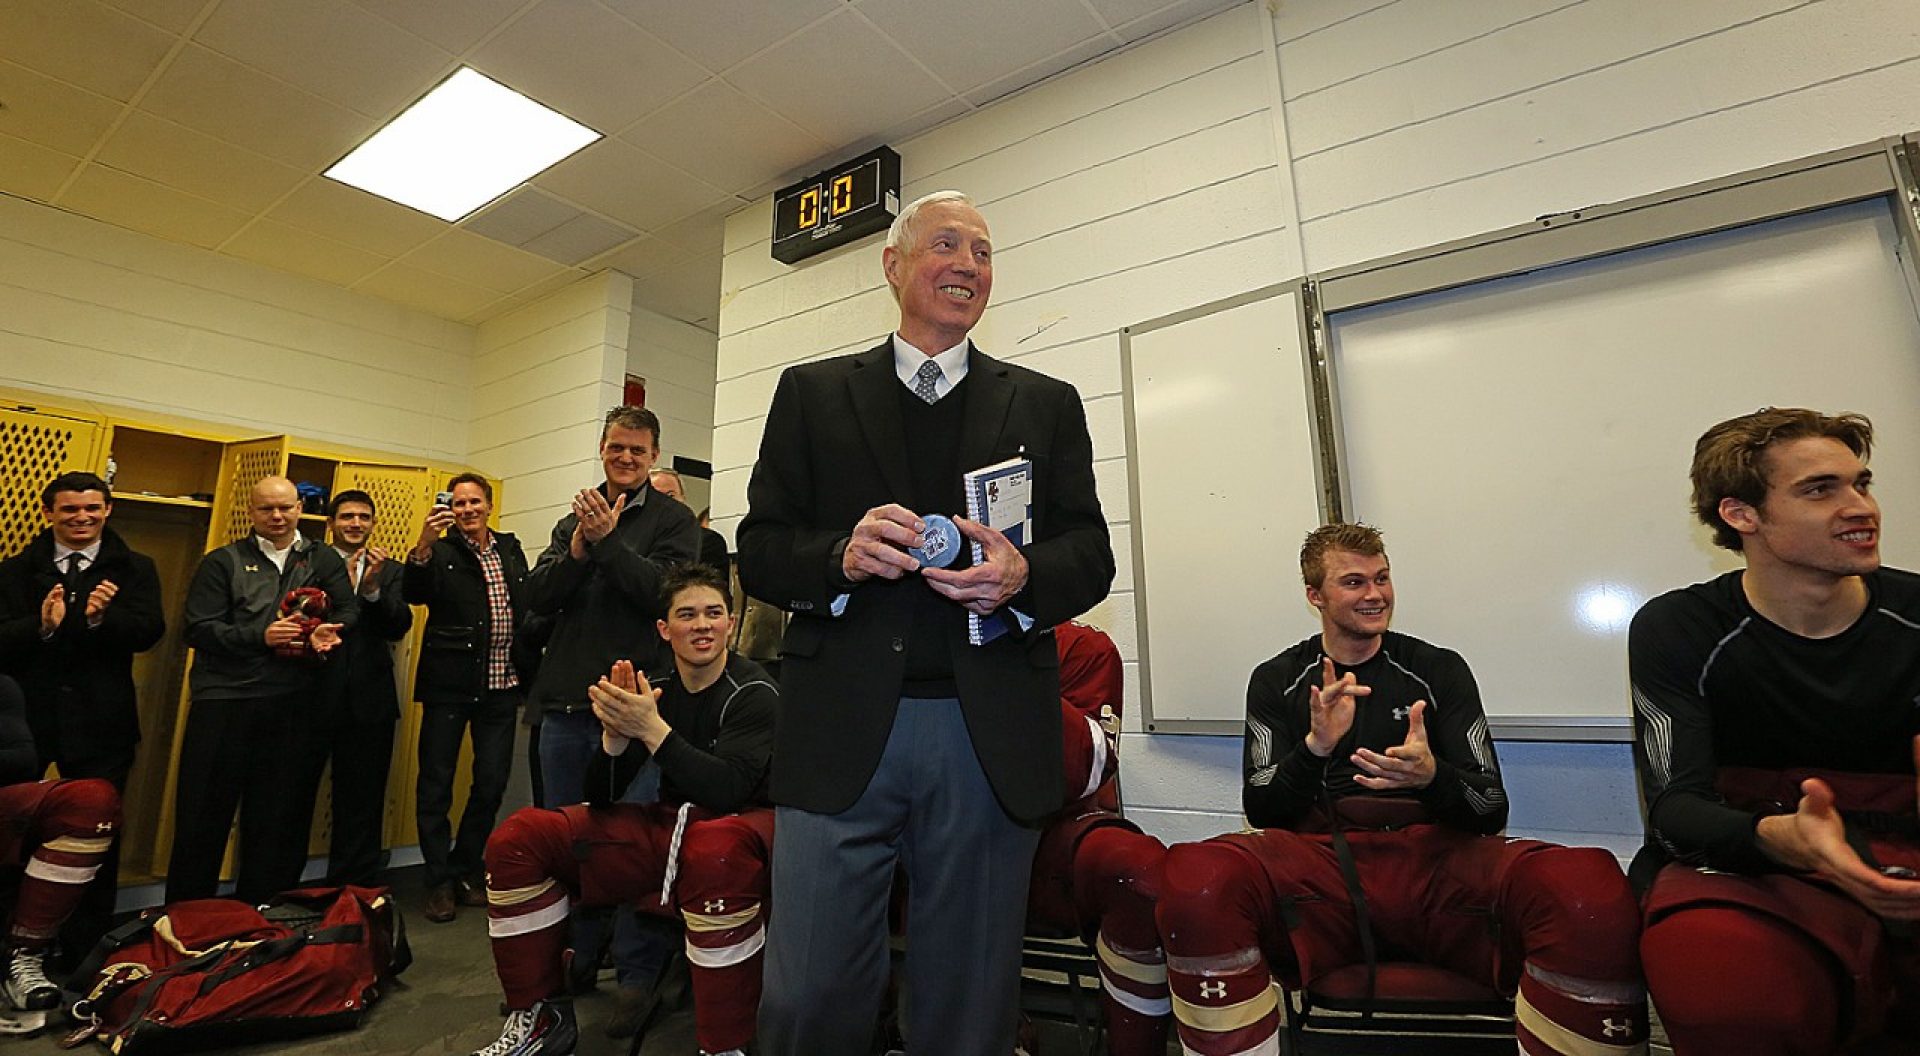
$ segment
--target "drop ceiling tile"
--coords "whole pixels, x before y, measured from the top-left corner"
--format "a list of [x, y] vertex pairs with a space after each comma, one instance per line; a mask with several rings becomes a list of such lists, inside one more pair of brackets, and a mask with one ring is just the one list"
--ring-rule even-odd
[[644, 119], [621, 135], [622, 139], [728, 192], [741, 192], [782, 175], [829, 151], [833, 145], [782, 117], [723, 82], [710, 81]]
[[839, 0], [781, 0], [775, 4], [760, 0], [706, 0], [694, 4], [681, 0], [603, 0], [608, 5], [713, 72], [720, 72], [842, 6]]
[[194, 41], [348, 109], [384, 120], [423, 94], [454, 68], [452, 54], [407, 33], [395, 32], [392, 24], [345, 0], [247, 0], [243, 3], [223, 3], [195, 34]]
[[860, 0], [855, 9], [914, 55], [948, 86], [959, 93], [975, 88], [1054, 55], [1104, 30], [1102, 24], [1080, 4], [1035, 3], [1030, 0], [970, 0], [965, 33], [930, 35], [925, 28], [951, 16], [948, 0]]
[[525, 245], [534, 239], [584, 214], [576, 207], [559, 201], [524, 183], [460, 223], [459, 227], [510, 245]]
[[0, 134], [0, 193], [47, 202], [80, 163], [80, 159], [21, 139]]
[[316, 177], [304, 184], [268, 213], [270, 218], [386, 256], [398, 257], [439, 234], [449, 227], [444, 221], [323, 177]]
[[[1174, 27], [1196, 21], [1237, 5], [1238, 0], [1170, 0], [1154, 11], [1117, 27], [1115, 33], [1129, 43], [1140, 40]], [[1095, 0], [1097, 7], [1101, 0]]]
[[676, 169], [619, 140], [602, 140], [560, 163], [535, 179], [536, 185], [574, 203], [644, 231], [652, 231], [727, 199], [725, 192]]
[[577, 265], [637, 238], [637, 232], [589, 214], [579, 214], [572, 220], [527, 242], [522, 248], [568, 265]]
[[991, 102], [1106, 53], [1113, 47], [1112, 38], [1103, 34], [1091, 38], [1026, 68], [964, 93], [966, 100], [974, 106], [984, 106]]
[[716, 329], [719, 311], [721, 272], [719, 255], [690, 258], [674, 269], [634, 279], [635, 301], [656, 312], [712, 331]]
[[85, 156], [123, 110], [122, 104], [61, 82], [11, 62], [0, 59], [0, 133], [77, 156]]
[[483, 73], [606, 134], [614, 133], [707, 77], [700, 67], [622, 18], [589, 0], [545, 0], [475, 52], [472, 64]]
[[729, 73], [726, 80], [778, 113], [832, 143], [851, 143], [871, 135], [874, 129], [889, 127], [945, 98], [949, 93], [877, 30], [846, 10], [741, 64]]
[[745, 204], [736, 200], [730, 200], [663, 228], [657, 233], [660, 238], [681, 248], [697, 254], [723, 254], [725, 218]]
[[388, 258], [286, 225], [263, 219], [257, 219], [221, 247], [222, 253], [341, 286], [349, 286], [388, 262]]
[[377, 296], [451, 320], [463, 320], [501, 298], [499, 293], [398, 263], [392, 263], [353, 285], [352, 289]]
[[165, 56], [177, 37], [173, 34], [93, 0], [8, 0], [0, 5], [0, 54], [39, 72], [120, 101], [129, 101]]
[[175, 34], [183, 33], [211, 0], [105, 0], [109, 5]]
[[373, 130], [378, 122], [281, 82], [205, 48], [190, 45], [181, 51], [141, 102], [141, 108], [270, 157], [314, 172], [333, 163]]
[[1170, 7], [1180, 6], [1175, 0], [1086, 0], [1109, 27], [1115, 27], [1156, 14]]
[[172, 186], [178, 189], [251, 212], [263, 210], [306, 178], [304, 172], [150, 114], [135, 109], [109, 137], [95, 158], [97, 162]]
[[620, 271], [630, 276], [644, 276], [668, 269], [693, 256], [689, 251], [654, 237], [645, 237], [595, 262], [596, 266]]
[[463, 53], [512, 17], [525, 4], [525, 0], [354, 0], [360, 7], [376, 13], [396, 25], [450, 52]]
[[100, 220], [173, 241], [213, 248], [237, 231], [249, 219], [247, 214], [132, 175], [99, 165], [87, 165], [59, 201], [62, 207]]
[[452, 228], [400, 258], [401, 264], [459, 280], [464, 283], [499, 293], [509, 293], [547, 278], [564, 269], [563, 265], [524, 250], [457, 228]]

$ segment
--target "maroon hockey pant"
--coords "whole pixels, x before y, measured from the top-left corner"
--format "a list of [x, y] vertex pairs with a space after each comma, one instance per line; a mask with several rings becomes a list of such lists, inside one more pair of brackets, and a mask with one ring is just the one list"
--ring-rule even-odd
[[[510, 1008], [521, 1009], [563, 992], [569, 898], [584, 906], [634, 905], [662, 916], [677, 911], [686, 924], [686, 946], [693, 982], [697, 1038], [703, 1051], [718, 1052], [742, 1047], [752, 1040], [760, 994], [768, 858], [773, 834], [773, 812], [764, 809], [730, 816], [692, 811], [673, 855], [678, 812], [673, 806], [657, 803], [519, 810], [496, 829], [486, 847], [489, 929], [496, 966]], [[676, 856], [678, 862], [666, 906], [662, 904], [662, 885]]]
[[[1420, 960], [1515, 995], [1520, 1048], [1527, 1054], [1644, 1052], [1647, 1011], [1638, 962], [1639, 910], [1617, 862], [1609, 852], [1471, 834], [1426, 823], [1395, 831], [1347, 833], [1381, 960]], [[1270, 985], [1275, 971], [1293, 987], [1364, 959], [1356, 913], [1329, 836], [1268, 829], [1175, 846], [1166, 857], [1157, 917], [1165, 945], [1172, 1002], [1185, 1048], [1203, 1056], [1278, 1052], [1279, 1006]]]

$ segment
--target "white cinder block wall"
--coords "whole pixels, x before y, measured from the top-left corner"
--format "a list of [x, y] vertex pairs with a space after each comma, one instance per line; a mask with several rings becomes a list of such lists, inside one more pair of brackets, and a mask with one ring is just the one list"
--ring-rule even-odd
[[[661, 418], [661, 466], [671, 467], [675, 454], [710, 462], [712, 453], [713, 415], [717, 360], [717, 338], [715, 333], [634, 305], [631, 315], [626, 372], [646, 378], [647, 404]], [[683, 479], [689, 505], [697, 512], [710, 503], [711, 488], [708, 480], [687, 477]]]
[[[1137, 675], [1117, 332], [1121, 327], [1277, 281], [1528, 221], [1535, 216], [1633, 196], [1920, 128], [1920, 25], [1908, 0], [1742, 0], [1680, 5], [1662, 0], [1281, 0], [1247, 5], [1066, 75], [899, 145], [906, 196], [957, 186], [980, 200], [998, 244], [995, 300], [976, 336], [985, 349], [1074, 382], [1086, 401], [1104, 504], [1122, 568], [1112, 598], [1088, 617], [1114, 635], [1128, 663], [1130, 704]], [[727, 228], [714, 429], [716, 526], [729, 536], [740, 514], [772, 387], [784, 365], [871, 346], [896, 319], [879, 270], [878, 238], [787, 269], [768, 256], [769, 202], [734, 215]], [[1518, 830], [1629, 850], [1640, 828], [1625, 745], [1501, 744]], [[1132, 709], [1123, 751], [1127, 809], [1164, 838], [1195, 838], [1238, 826], [1238, 738], [1144, 735]], [[1212, 457], [1231, 447], [1231, 430], [1195, 440], [1195, 457]]]
[[467, 455], [473, 328], [329, 285], [161, 240], [16, 198], [0, 196], [0, 383], [128, 407], [234, 423], [267, 434], [281, 433], [455, 461]]
[[502, 528], [519, 536], [531, 562], [546, 545], [554, 523], [567, 513], [572, 495], [605, 479], [597, 452], [602, 416], [619, 401], [627, 365], [632, 282], [627, 275], [610, 271], [586, 278], [540, 300], [480, 325], [475, 356], [471, 463], [503, 481]]

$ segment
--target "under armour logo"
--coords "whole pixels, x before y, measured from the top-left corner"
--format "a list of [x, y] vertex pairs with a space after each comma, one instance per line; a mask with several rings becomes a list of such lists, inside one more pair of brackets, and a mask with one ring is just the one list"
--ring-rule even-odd
[[724, 899], [710, 899], [703, 902], [703, 912], [712, 915], [717, 915], [725, 912], [725, 903]]
[[245, 566], [244, 567], [244, 571], [251, 573], [260, 572], [260, 566], [250, 564]]
[[1633, 1030], [1633, 1024], [1631, 1019], [1620, 1020], [1608, 1019], [1602, 1019], [1604, 1037], [1613, 1037], [1617, 1034], [1624, 1037], [1631, 1037]]
[[1213, 981], [1203, 981], [1200, 986], [1199, 996], [1203, 999], [1224, 999], [1226, 995], [1226, 982], [1215, 980]]
[[1408, 707], [1400, 707], [1392, 709], [1392, 716], [1397, 720], [1403, 720], [1407, 719], [1412, 709]]
[[115, 823], [111, 822], [100, 822], [95, 825], [95, 833], [110, 833], [114, 831], [115, 827]]

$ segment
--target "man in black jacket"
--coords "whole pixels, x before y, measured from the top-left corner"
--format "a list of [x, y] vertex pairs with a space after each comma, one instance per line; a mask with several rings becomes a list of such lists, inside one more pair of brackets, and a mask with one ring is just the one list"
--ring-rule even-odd
[[[664, 588], [666, 617], [657, 622], [658, 634], [672, 645], [672, 664], [647, 679], [624, 660], [588, 690], [606, 727], [589, 767], [588, 802], [553, 810], [530, 808], [510, 816], [488, 844], [489, 933], [511, 1015], [487, 1056], [561, 1056], [572, 1052], [576, 1032], [562, 974], [568, 899], [597, 906], [639, 900], [656, 913], [677, 907], [686, 924], [686, 950], [692, 969], [698, 1039], [703, 1053], [736, 1054], [754, 1037], [767, 885], [766, 864], [774, 821], [764, 796], [779, 692], [756, 665], [727, 651], [732, 606], [713, 571], [697, 564], [670, 572]], [[617, 803], [633, 773], [650, 757], [662, 770], [660, 803]]]
[[[707, 524], [707, 512], [703, 511], [695, 517], [700, 532], [699, 562], [715, 569], [722, 584], [731, 585], [731, 561], [725, 538]], [[655, 489], [690, 507], [685, 492], [684, 482], [677, 470], [655, 468], [649, 478]]]
[[[471, 473], [454, 476], [448, 485], [452, 504], [431, 509], [404, 571], [405, 600], [429, 607], [414, 693], [423, 705], [416, 798], [417, 824], [429, 887], [425, 915], [436, 923], [453, 920], [457, 898], [482, 905], [481, 856], [501, 802], [511, 768], [515, 719], [524, 691], [510, 654], [524, 614], [523, 586], [528, 567], [521, 545], [513, 535], [491, 531], [492, 489], [484, 477]], [[457, 835], [450, 831], [449, 813], [461, 740], [470, 727], [474, 748], [472, 780]]]
[[[251, 487], [248, 504], [252, 533], [206, 554], [192, 579], [185, 604], [186, 638], [196, 651], [189, 682], [192, 702], [182, 743], [174, 811], [175, 829], [165, 888], [167, 902], [216, 896], [222, 858], [236, 809], [240, 812], [240, 847], [235, 897], [255, 904], [299, 883], [311, 825], [311, 795], [302, 791], [308, 768], [298, 764], [312, 738], [319, 664], [357, 621], [356, 603], [344, 562], [332, 548], [304, 538], [297, 530], [301, 504], [294, 484], [285, 477], [266, 477]], [[319, 624], [305, 623], [299, 615], [280, 616], [283, 603], [296, 588], [315, 588], [326, 596], [327, 614]]]
[[[666, 570], [698, 557], [698, 529], [688, 508], [654, 490], [647, 477], [659, 453], [659, 419], [648, 409], [622, 406], [607, 413], [599, 447], [605, 482], [575, 495], [570, 513], [554, 527], [549, 545], [527, 577], [526, 593], [529, 612], [554, 617], [554, 629], [531, 693], [528, 706], [541, 709], [540, 757], [545, 807], [557, 807], [582, 801], [585, 766], [599, 745], [601, 730], [586, 691], [619, 660], [628, 659], [643, 670], [656, 666], [662, 650], [653, 628], [662, 615], [660, 590]], [[661, 958], [628, 922], [621, 925], [613, 944], [623, 1005], [616, 1023], [624, 1027], [644, 995]], [[574, 935], [582, 951], [596, 951], [601, 943], [598, 929], [589, 923]], [[655, 774], [649, 769], [632, 795], [650, 799]]]
[[[161, 587], [152, 559], [130, 549], [108, 523], [113, 507], [110, 486], [95, 474], [77, 472], [60, 475], [42, 491], [42, 513], [49, 526], [21, 552], [0, 563], [0, 668], [16, 676], [26, 696], [26, 721], [33, 731], [39, 773], [55, 763], [64, 778], [103, 778], [123, 795], [140, 735], [132, 657], [153, 647], [165, 633]], [[117, 892], [118, 846], [109, 851], [65, 931], [64, 944], [71, 951], [88, 951], [110, 922]]]
[[316, 789], [320, 771], [331, 761], [331, 825], [327, 882], [371, 885], [379, 881], [386, 788], [399, 709], [392, 646], [411, 630], [413, 618], [401, 587], [402, 569], [382, 548], [368, 545], [378, 520], [374, 499], [363, 490], [345, 490], [332, 497], [329, 520], [334, 549], [345, 562], [361, 616], [356, 634], [344, 641], [325, 667], [307, 787]]

